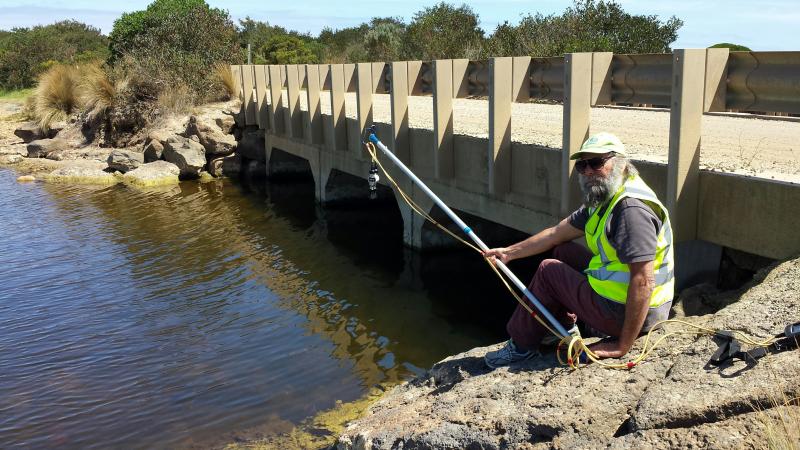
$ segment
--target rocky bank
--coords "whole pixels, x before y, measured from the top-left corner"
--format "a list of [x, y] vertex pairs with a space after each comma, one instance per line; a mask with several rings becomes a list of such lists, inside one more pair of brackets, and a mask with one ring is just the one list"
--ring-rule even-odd
[[[796, 428], [800, 415], [796, 401], [785, 407], [784, 401], [800, 397], [800, 351], [796, 350], [770, 355], [750, 365], [740, 361], [720, 369], [707, 364], [717, 345], [709, 336], [681, 335], [669, 339], [648, 360], [630, 370], [612, 370], [590, 365], [575, 371], [560, 367], [552, 354], [506, 368], [491, 370], [483, 364], [483, 354], [500, 346], [473, 349], [438, 362], [427, 373], [390, 391], [367, 411], [363, 418], [350, 423], [338, 440], [337, 449], [473, 449], [566, 448], [766, 448], [775, 430], [767, 424], [792, 415]], [[736, 301], [713, 314], [685, 318], [690, 322], [718, 329], [739, 330], [762, 339], [783, 331], [786, 324], [800, 321], [800, 258], [764, 270]], [[670, 325], [668, 330], [678, 330], [680, 325]], [[684, 302], [700, 300], [685, 297]]]
[[123, 182], [138, 186], [173, 184], [180, 180], [239, 175], [242, 170], [265, 171], [261, 160], [252, 165], [250, 155], [264, 155], [263, 139], [252, 138], [260, 132], [237, 123], [241, 103], [233, 101], [196, 106], [190, 114], [165, 116], [129, 138], [125, 148], [106, 147], [99, 137], [100, 132], [76, 115], [68, 122], [56, 124], [46, 131], [41, 130], [35, 122], [17, 122], [14, 117], [22, 108], [7, 104], [0, 113], [0, 165], [12, 166], [19, 172], [43, 181], [91, 184], [113, 184]]

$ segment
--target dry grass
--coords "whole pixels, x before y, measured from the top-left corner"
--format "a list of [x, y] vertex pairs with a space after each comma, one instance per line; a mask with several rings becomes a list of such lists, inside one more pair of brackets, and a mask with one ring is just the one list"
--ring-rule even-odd
[[229, 100], [236, 97], [236, 86], [230, 65], [223, 63], [216, 63], [213, 68], [214, 77], [221, 85], [223, 89], [223, 96], [222, 100]]
[[768, 409], [761, 408], [757, 408], [759, 420], [762, 424], [766, 432], [768, 448], [772, 450], [800, 450], [800, 397], [791, 399], [788, 398], [784, 395], [782, 399], [771, 398], [772, 407]]
[[190, 112], [195, 103], [195, 99], [194, 94], [188, 86], [184, 84], [178, 84], [173, 87], [165, 89], [159, 94], [157, 102], [163, 114], [164, 113], [182, 114]]
[[40, 77], [38, 85], [34, 93], [34, 113], [42, 130], [47, 131], [53, 122], [65, 119], [74, 112], [79, 105], [78, 87], [80, 82], [79, 72], [75, 67], [61, 64], [52, 67]]

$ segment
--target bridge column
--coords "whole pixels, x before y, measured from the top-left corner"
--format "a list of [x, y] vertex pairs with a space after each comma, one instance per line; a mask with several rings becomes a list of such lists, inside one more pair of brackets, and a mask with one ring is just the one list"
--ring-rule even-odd
[[[423, 249], [422, 234], [422, 228], [425, 223], [425, 218], [414, 212], [402, 197], [393, 189], [403, 221], [403, 240], [405, 245], [414, 249]], [[430, 213], [434, 203], [427, 195], [415, 186], [411, 180], [394, 177], [400, 187], [425, 213]]]

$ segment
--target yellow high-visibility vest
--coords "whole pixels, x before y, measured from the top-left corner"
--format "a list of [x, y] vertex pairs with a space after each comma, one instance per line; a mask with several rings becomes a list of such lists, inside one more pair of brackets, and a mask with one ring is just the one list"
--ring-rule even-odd
[[590, 209], [590, 217], [585, 227], [585, 232], [588, 246], [594, 255], [585, 271], [590, 284], [596, 293], [607, 299], [624, 304], [626, 303], [630, 276], [629, 265], [620, 262], [616, 251], [611, 245], [606, 234], [606, 223], [617, 203], [622, 199], [627, 197], [636, 198], [646, 203], [663, 222], [657, 237], [657, 246], [654, 261], [654, 272], [655, 286], [649, 302], [650, 307], [657, 307], [671, 300], [674, 294], [674, 266], [672, 232], [667, 210], [657, 198], [655, 194], [638, 175], [627, 179], [605, 208]]

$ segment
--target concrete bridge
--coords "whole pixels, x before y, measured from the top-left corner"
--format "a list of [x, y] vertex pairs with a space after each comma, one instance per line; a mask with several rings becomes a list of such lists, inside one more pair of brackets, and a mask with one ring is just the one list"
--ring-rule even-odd
[[[800, 235], [794, 230], [800, 222], [800, 164], [793, 165], [800, 134], [800, 123], [788, 117], [785, 121], [747, 120], [748, 126], [766, 136], [758, 144], [770, 149], [772, 137], [788, 165], [776, 179], [701, 169], [701, 137], [703, 120], [718, 111], [735, 110], [800, 115], [800, 52], [730, 52], [726, 49], [691, 49], [653, 55], [617, 55], [609, 53], [576, 53], [554, 58], [502, 57], [484, 61], [450, 60], [318, 65], [261, 65], [231, 66], [240, 91], [246, 124], [265, 130], [267, 173], [281, 171], [278, 155], [289, 154], [307, 161], [316, 183], [316, 196], [320, 203], [364, 196], [370, 161], [360, 142], [366, 127], [375, 122], [381, 139], [451, 207], [477, 217], [528, 233], [556, 223], [579, 204], [579, 190], [570, 156], [578, 150], [598, 115], [619, 114], [616, 127], [634, 129], [641, 123], [619, 124], [631, 114], [602, 105], [658, 105], [666, 111], [638, 111], [634, 114], [661, 114], [666, 141], [647, 144], [665, 149], [666, 158], [640, 150], [645, 147], [632, 138], [626, 142], [643, 177], [669, 208], [679, 244], [677, 252], [687, 274], [716, 268], [722, 246], [778, 260], [800, 253]], [[537, 128], [537, 119], [521, 124], [514, 119], [523, 109], [561, 111], [562, 138], [512, 138], [512, 129]], [[421, 249], [436, 244], [423, 233], [423, 220], [398, 200], [404, 223], [404, 239], [407, 245]], [[465, 102], [483, 102], [485, 115], [470, 113], [466, 120], [487, 122], [475, 132], [460, 130], [453, 118], [464, 117]], [[401, 187], [428, 211], [433, 204], [398, 173]], [[337, 180], [349, 177], [363, 179], [363, 188], [355, 191]], [[732, 150], [728, 158], [735, 161], [745, 156]]]

